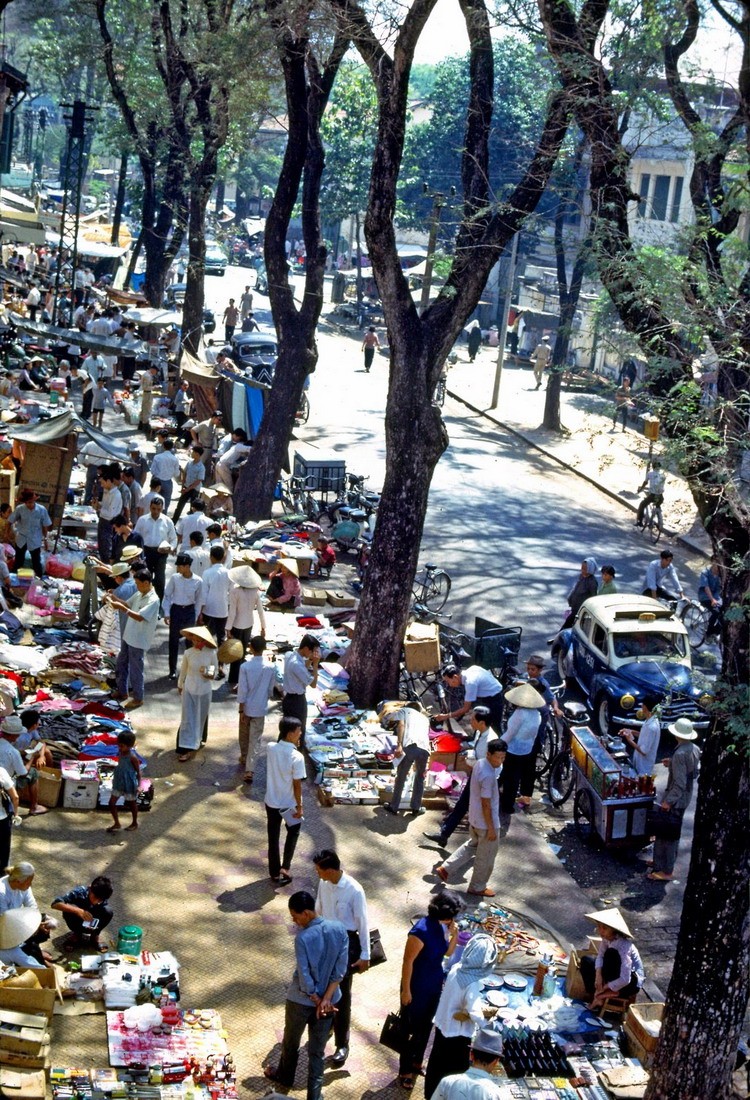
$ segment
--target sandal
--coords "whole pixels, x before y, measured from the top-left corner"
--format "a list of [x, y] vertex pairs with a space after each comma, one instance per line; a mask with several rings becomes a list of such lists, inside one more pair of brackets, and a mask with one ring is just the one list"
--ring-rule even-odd
[[406, 1091], [410, 1091], [414, 1088], [415, 1078], [413, 1074], [401, 1074], [398, 1078], [398, 1083], [400, 1087]]
[[195, 753], [183, 753], [177, 756], [178, 762], [182, 763], [190, 761]]
[[252, 784], [254, 776], [252, 772], [246, 772], [243, 777], [243, 782], [248, 784]]

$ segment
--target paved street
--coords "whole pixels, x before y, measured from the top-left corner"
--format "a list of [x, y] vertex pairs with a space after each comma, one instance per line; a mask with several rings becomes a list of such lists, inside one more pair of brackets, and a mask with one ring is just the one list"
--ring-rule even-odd
[[[39, 864], [35, 893], [43, 907], [61, 889], [106, 871], [116, 882], [114, 927], [133, 922], [143, 925], [145, 948], [172, 948], [182, 963], [183, 1003], [220, 1009], [238, 1062], [244, 1095], [255, 1097], [267, 1092], [260, 1070], [262, 1059], [277, 1052], [283, 1021], [284, 988], [292, 970], [292, 945], [286, 903], [291, 888], [274, 894], [267, 879], [262, 765], [251, 791], [244, 787], [236, 767], [236, 706], [223, 683], [215, 690], [208, 745], [191, 764], [177, 765], [173, 750], [179, 710], [177, 691], [168, 683], [164, 629], [161, 644], [148, 668], [147, 703], [133, 718], [157, 790], [154, 806], [136, 834], [107, 835], [104, 815], [55, 812], [26, 822], [15, 839], [15, 852]], [[652, 550], [632, 528], [632, 513], [452, 399], [445, 409], [452, 444], [435, 472], [422, 555], [447, 567], [455, 582], [450, 603], [454, 624], [471, 628], [475, 614], [524, 627], [523, 650], [544, 649], [545, 639], [562, 618], [567, 594], [584, 555], [615, 561], [625, 586], [638, 590]], [[439, 822], [434, 810], [421, 819], [395, 819], [374, 807], [319, 807], [311, 789], [305, 795], [305, 825], [293, 867], [295, 889], [315, 886], [310, 857], [319, 846], [335, 846], [368, 893], [373, 924], [381, 929], [389, 963], [355, 980], [353, 1054], [343, 1070], [326, 1073], [329, 1100], [385, 1100], [402, 1095], [394, 1085], [396, 1058], [376, 1043], [382, 1019], [397, 1002], [401, 951], [411, 916], [422, 913], [436, 884], [430, 873], [438, 852], [421, 837]], [[548, 823], [537, 812], [529, 819], [515, 820], [497, 863], [493, 882], [500, 902], [530, 911], [556, 927], [565, 944], [582, 941], [589, 927], [582, 914], [625, 882], [632, 902], [628, 912], [651, 968], [666, 973], [664, 942], [672, 943], [678, 923], [681, 886], [644, 891], [641, 876], [607, 857], [595, 857], [591, 887], [583, 891], [547, 842], [546, 833], [566, 828], [564, 815]], [[370, 474], [370, 485], [379, 487], [384, 461], [382, 418], [387, 362], [380, 356], [371, 376], [363, 372], [358, 337], [341, 336], [324, 324], [320, 337], [321, 363], [310, 388], [311, 418], [300, 434], [307, 445], [345, 456], [349, 470]], [[86, 1016], [57, 1021], [55, 1060], [91, 1062], [106, 1059], [102, 1017]], [[208, 302], [222, 311], [230, 294], [239, 297], [247, 273], [231, 268], [224, 279], [207, 279]], [[677, 564], [686, 581], [700, 565], [699, 557], [677, 548]], [[255, 301], [260, 323], [270, 323], [266, 298]], [[125, 427], [112, 417], [107, 426], [125, 436]], [[677, 872], [684, 881], [686, 843]], [[269, 719], [266, 737], [274, 736], [275, 722]]]

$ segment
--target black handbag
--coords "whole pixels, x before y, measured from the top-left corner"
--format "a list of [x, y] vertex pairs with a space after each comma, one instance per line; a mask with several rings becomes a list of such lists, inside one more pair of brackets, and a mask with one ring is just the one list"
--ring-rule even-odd
[[680, 840], [683, 815], [680, 811], [671, 809], [667, 811], [655, 808], [649, 811], [647, 820], [648, 834], [658, 839], [671, 841]]
[[371, 929], [369, 934], [370, 950], [370, 967], [381, 964], [387, 961], [387, 957], [384, 950], [379, 930], [377, 929]]
[[408, 1040], [409, 1034], [406, 1024], [399, 1011], [398, 1013], [391, 1012], [387, 1016], [382, 1028], [379, 1043], [399, 1054], [403, 1053], [405, 1047]]
[[270, 599], [278, 599], [283, 593], [283, 581], [280, 575], [271, 579], [266, 592], [266, 596]]

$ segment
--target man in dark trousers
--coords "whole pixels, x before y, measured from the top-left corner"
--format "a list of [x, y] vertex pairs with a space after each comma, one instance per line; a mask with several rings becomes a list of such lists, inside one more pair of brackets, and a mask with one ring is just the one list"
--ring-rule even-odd
[[329, 848], [314, 854], [313, 861], [320, 881], [316, 901], [316, 913], [326, 919], [340, 921], [346, 928], [349, 946], [347, 971], [339, 986], [341, 994], [334, 1022], [335, 1053], [330, 1060], [335, 1067], [343, 1066], [349, 1055], [351, 1012], [351, 988], [354, 972], [362, 973], [370, 967], [370, 943], [367, 904], [363, 888], [354, 878], [343, 872], [338, 854]]
[[293, 1088], [302, 1037], [308, 1029], [308, 1069], [307, 1100], [321, 1100], [322, 1094], [325, 1046], [331, 1031], [335, 1009], [341, 997], [339, 986], [347, 971], [349, 944], [346, 929], [340, 921], [323, 919], [315, 913], [315, 900], [308, 891], [297, 891], [289, 900], [290, 916], [298, 930], [294, 945], [296, 965], [287, 993], [281, 1057], [277, 1067], [266, 1066], [264, 1076], [284, 1088]]

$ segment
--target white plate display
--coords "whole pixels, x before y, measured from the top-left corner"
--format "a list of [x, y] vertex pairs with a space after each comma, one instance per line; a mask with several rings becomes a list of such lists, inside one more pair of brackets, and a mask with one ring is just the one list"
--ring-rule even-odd
[[503, 977], [490, 977], [483, 979], [483, 985], [485, 989], [498, 989], [503, 987], [504, 983]]
[[590, 1026], [601, 1027], [603, 1028], [607, 1026], [605, 1022], [598, 1018], [591, 1016], [586, 1016], [583, 1021]]
[[526, 989], [527, 984], [527, 980], [524, 976], [514, 973], [503, 975], [504, 986], [514, 991], [521, 991]]
[[486, 999], [491, 1006], [498, 1008], [504, 1008], [508, 1006], [509, 1002], [508, 996], [504, 993], [493, 990], [486, 994]]

